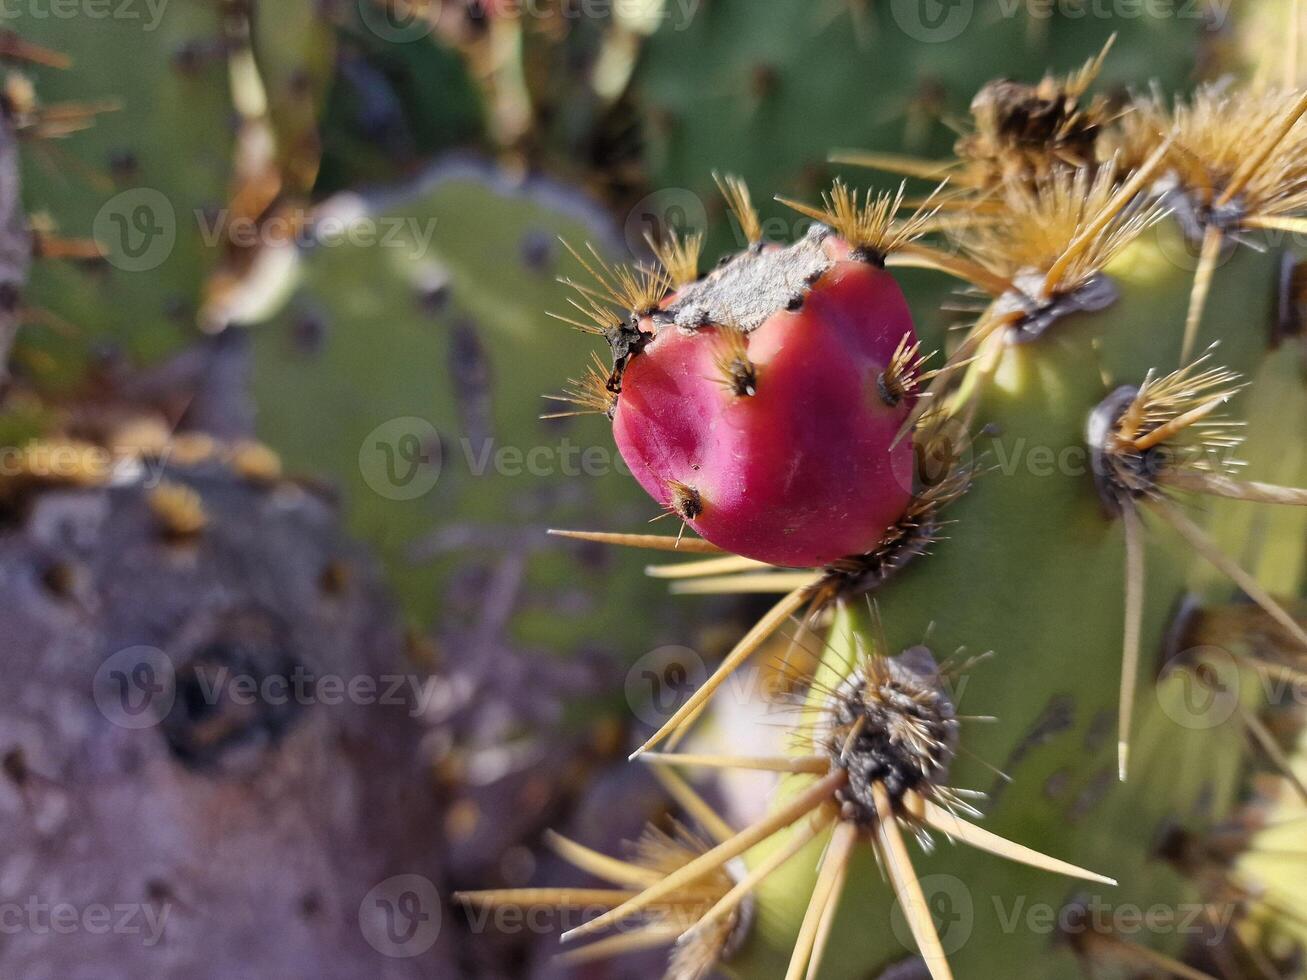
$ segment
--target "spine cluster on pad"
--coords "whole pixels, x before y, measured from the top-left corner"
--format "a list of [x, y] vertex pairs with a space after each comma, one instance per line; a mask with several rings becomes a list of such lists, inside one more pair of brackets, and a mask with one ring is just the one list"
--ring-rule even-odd
[[[954, 976], [901, 831], [932, 852], [934, 833], [1039, 870], [1122, 887], [1130, 899], [1179, 902], [1194, 891], [1213, 908], [1227, 893], [1187, 867], [1184, 886], [1159, 879], [1161, 812], [1185, 812], [1184, 838], [1207, 842], [1227, 820], [1247, 828], [1263, 809], [1245, 804], [1251, 784], [1302, 793], [1282, 740], [1297, 722], [1276, 705], [1238, 698], [1234, 734], [1176, 715], [1177, 684], [1215, 682], [1193, 639], [1241, 609], [1241, 630], [1276, 639], [1252, 645], [1227, 634], [1234, 679], [1294, 676], [1307, 653], [1301, 610], [1262, 581], [1254, 552], [1229, 548], [1238, 507], [1301, 508], [1307, 491], [1239, 471], [1238, 450], [1265, 459], [1266, 415], [1245, 419], [1251, 390], [1300, 354], [1299, 264], [1264, 238], [1307, 222], [1307, 95], [1294, 89], [1210, 88], [1169, 104], [1152, 95], [1118, 105], [1088, 94], [1106, 52], [1075, 74], [1030, 86], [1004, 80], [985, 87], [951, 162], [849, 153], [840, 158], [934, 183], [916, 202], [899, 193], [861, 197], [839, 181], [818, 207], [788, 201], [816, 224], [793, 244], [767, 243], [742, 182], [721, 181], [750, 246], [701, 277], [696, 238], [654, 244], [659, 266], [619, 271], [588, 255], [570, 322], [607, 339], [613, 356], [567, 396], [612, 418], [618, 447], [653, 500], [683, 526], [680, 533], [560, 532], [567, 536], [700, 557], [653, 570], [685, 592], [770, 593], [780, 597], [707, 680], [634, 754], [662, 772], [678, 767], [769, 771], [784, 780], [770, 813], [663, 874], [566, 937], [589, 936], [678, 904], [685, 888], [725, 873], [707, 911], [673, 938], [683, 945], [731, 922], [731, 942], [715, 941], [721, 963], [751, 976], [889, 976], [905, 962], [891, 937], [841, 934], [840, 896], [847, 892], [855, 845], [869, 843], [930, 977]], [[1057, 945], [1008, 934], [952, 953], [970, 965], [1046, 951], [1033, 976], [1065, 976], [1068, 963], [1135, 976], [1233, 977], [1261, 955], [1255, 929], [1236, 928], [1215, 953], [1161, 938], [1122, 936], [1096, 925]], [[782, 755], [765, 756], [668, 750], [688, 738], [722, 686], [779, 632], [815, 657], [816, 671], [796, 675], [794, 739]], [[980, 308], [931, 371], [893, 270], [912, 267], [950, 275]], [[938, 626], [943, 635], [996, 654], [976, 675], [970, 710], [994, 715], [1002, 757], [977, 767], [949, 668], [905, 634]], [[1081, 452], [1085, 467], [1046, 478], [1006, 474], [989, 459], [1022, 438]], [[1052, 897], [1067, 923], [1087, 922], [1083, 894], [1024, 877], [1004, 878]], [[1043, 772], [1045, 744], [1077, 740], [1072, 768]], [[1239, 896], [1239, 923], [1256, 923], [1275, 886]], [[957, 771], [999, 774], [989, 791], [953, 787]], [[982, 817], [1008, 828], [1046, 825], [1038, 840], [981, 828]], [[935, 855], [931, 865], [987, 876], [988, 867]], [[1193, 272], [1165, 258], [1177, 241], [1196, 255]], [[1018, 819], [1020, 807], [1071, 815], [1048, 823]], [[1307, 419], [1292, 419], [1287, 438], [1302, 440]], [[669, 977], [699, 976], [673, 961]]]

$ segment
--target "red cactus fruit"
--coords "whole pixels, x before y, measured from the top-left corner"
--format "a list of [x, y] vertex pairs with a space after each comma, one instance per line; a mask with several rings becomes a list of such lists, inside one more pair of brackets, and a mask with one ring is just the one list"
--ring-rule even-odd
[[615, 438], [621, 454], [647, 492], [709, 542], [734, 553], [780, 566], [809, 567], [872, 551], [905, 510], [912, 496], [913, 450], [911, 438], [894, 442], [911, 409], [915, 335], [909, 310], [898, 284], [879, 263], [820, 225], [789, 247], [756, 244], [707, 276], [678, 289], [637, 321], [642, 335], [620, 375], [620, 394], [613, 412]]

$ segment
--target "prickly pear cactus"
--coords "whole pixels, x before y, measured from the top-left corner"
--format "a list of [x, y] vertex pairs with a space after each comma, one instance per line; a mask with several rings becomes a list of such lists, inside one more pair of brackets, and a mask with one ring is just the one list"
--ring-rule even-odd
[[[610, 647], [613, 635], [631, 637], [630, 654], [642, 635], [651, 636], [654, 588], [643, 577], [638, 556], [610, 556], [602, 549], [560, 549], [544, 544], [549, 518], [605, 513], [615, 522], [642, 522], [659, 513], [632, 483], [598, 420], [555, 416], [568, 408], [541, 396], [574, 361], [566, 344], [532, 347], [540, 306], [562, 306], [563, 288], [555, 281], [566, 255], [557, 237], [590, 238], [607, 249], [614, 233], [587, 200], [543, 179], [519, 183], [490, 165], [466, 159], [436, 166], [410, 188], [349, 216], [350, 229], [304, 254], [298, 289], [281, 315], [251, 330], [259, 435], [283, 454], [288, 470], [328, 478], [342, 492], [348, 527], [378, 549], [414, 627], [451, 632], [456, 624], [491, 629], [505, 641], [559, 654]], [[480, 592], [492, 575], [504, 609], [485, 610]], [[580, 602], [584, 615], [560, 612]]]
[[[24, 203], [34, 225], [48, 234], [49, 259], [35, 266], [26, 298], [32, 328], [23, 332], [16, 355], [28, 376], [49, 388], [65, 388], [81, 380], [94, 359], [111, 353], [131, 364], [154, 362], [182, 347], [194, 335], [200, 285], [220, 253], [205, 237], [219, 219], [232, 181], [233, 111], [228, 81], [228, 46], [221, 5], [202, 0], [130, 6], [131, 17], [41, 17], [34, 9], [11, 24], [28, 41], [59, 53], [60, 64], [29, 67], [35, 98], [23, 147]], [[123, 53], [130, 52], [131, 71], [124, 71]]]
[[[686, 592], [774, 594], [775, 604], [634, 757], [660, 771], [755, 770], [778, 774], [771, 808], [744, 826], [731, 826], [680, 783], [679, 800], [700, 829], [644, 839], [626, 861], [557, 841], [562, 856], [610, 887], [467, 893], [470, 907], [557, 903], [594, 913], [562, 938], [607, 937], [568, 955], [578, 960], [670, 943], [669, 976], [901, 977], [1080, 976], [1276, 977], [1297, 959], [1292, 888], [1257, 861], [1261, 827], [1307, 796], [1289, 754], [1300, 730], [1291, 695], [1307, 645], [1301, 605], [1307, 514], [1301, 272], [1283, 237], [1307, 227], [1307, 94], [1297, 89], [1227, 85], [1113, 106], [1088, 94], [1102, 60], [1074, 74], [984, 86], [953, 160], [943, 164], [865, 153], [860, 163], [948, 182], [910, 213], [901, 192], [859, 195], [838, 182], [821, 203], [789, 202], [816, 223], [790, 243], [768, 240], [741, 181], [723, 182], [747, 248], [700, 276], [698, 237], [654, 242], [657, 268], [613, 268], [580, 252], [570, 321], [607, 342], [612, 354], [568, 394], [582, 408], [611, 419], [622, 456], [681, 531], [652, 535], [607, 526], [575, 537], [699, 557], [658, 569]], [[740, 672], [778, 634], [784, 684], [773, 709], [790, 739], [769, 755], [761, 732], [722, 752], [695, 751], [695, 724], [713, 704], [738, 696]], [[955, 278], [975, 311], [936, 359], [923, 358], [893, 281], [907, 267]]]

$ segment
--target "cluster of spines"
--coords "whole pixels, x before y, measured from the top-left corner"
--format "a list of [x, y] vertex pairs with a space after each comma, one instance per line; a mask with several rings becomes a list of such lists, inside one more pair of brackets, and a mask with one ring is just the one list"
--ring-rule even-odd
[[[1177, 492], [1289, 505], [1307, 504], [1307, 491], [1237, 479], [1230, 470], [1238, 428], [1217, 412], [1241, 386], [1237, 375], [1190, 356], [1219, 249], [1257, 230], [1301, 230], [1307, 205], [1298, 171], [1307, 97], [1295, 92], [1253, 94], [1207, 90], [1168, 113], [1158, 101], [1138, 100], [1109, 115], [1101, 99], [1079, 106], [1102, 58], [1067, 80], [1048, 79], [1025, 94], [1048, 105], [1061, 120], [1045, 146], [971, 138], [958, 143], [962, 154], [984, 142], [988, 150], [944, 167], [882, 157], [859, 160], [920, 177], [954, 176], [953, 192], [933, 195], [907, 222], [897, 218], [905, 191], [864, 200], [838, 181], [820, 207], [784, 202], [833, 229], [868, 261], [946, 271], [989, 298], [987, 308], [931, 383], [904, 431], [918, 431], [932, 418], [971, 419], [997, 343], [1013, 341], [1036, 320], [1041, 332], [1063, 315], [1114, 301], [1112, 292], [1083, 296], [1102, 284], [1108, 264], [1184, 199], [1204, 241], [1176, 371], [1155, 371], [1100, 412], [1096, 473], [1107, 510], [1121, 518], [1126, 540], [1124, 661], [1120, 719], [1121, 778], [1125, 776], [1142, 616], [1145, 571], [1141, 509], [1156, 514], [1199, 554], [1230, 578], [1291, 641], [1307, 649], [1307, 630], [1171, 502]], [[839, 803], [850, 771], [821, 753], [760, 759], [652, 754], [654, 745], [683, 738], [721, 682], [796, 615], [796, 642], [814, 627], [833, 598], [849, 596], [848, 581], [867, 571], [854, 555], [848, 565], [795, 573], [726, 554], [695, 538], [569, 532], [572, 536], [711, 557], [653, 571], [687, 591], [782, 592], [783, 596], [726, 657], [717, 673], [635, 754], [659, 764], [730, 766], [788, 772], [813, 782], [764, 820], [695, 859], [635, 899], [574, 931], [581, 936], [619, 922], [783, 829], [793, 827], [792, 840], [742, 878], [726, 895], [737, 899], [819, 834], [833, 832], [789, 975], [814, 976], [850, 850], [866, 829], [901, 896], [912, 898], [915, 881], [904, 869], [896, 824], [905, 818], [914, 829], [951, 820], [952, 836], [1051, 868], [1102, 879], [992, 838], [920, 795], [893, 799], [885, 786], [868, 787], [873, 814]], [[904, 343], [882, 381], [886, 396], [900, 398], [923, 380], [919, 351]], [[698, 241], [683, 252], [679, 242], [658, 250], [666, 292], [697, 274]], [[761, 228], [742, 182], [719, 180], [750, 246], [761, 244]], [[1097, 937], [1123, 959], [1195, 977], [1193, 969], [1112, 937]], [[747, 354], [725, 342], [717, 365], [735, 394], [747, 397]], [[927, 916], [911, 924], [933, 976], [950, 975]], [[1251, 115], [1258, 120], [1255, 141], [1232, 163], [1227, 137]], [[1247, 711], [1249, 732], [1292, 779], [1270, 733]], [[978, 134], [1002, 135], [1005, 131], [992, 98], [978, 117]], [[1065, 152], [1071, 130], [1092, 135], [1092, 156]], [[933, 248], [920, 239], [937, 230], [951, 235], [955, 250]], [[620, 287], [608, 297], [638, 312]], [[977, 385], [957, 384], [965, 369], [974, 369]], [[948, 791], [934, 778], [924, 781], [927, 793]], [[871, 677], [887, 651], [861, 668]], [[809, 677], [806, 688], [817, 698], [821, 687]], [[1276, 670], [1276, 665], [1254, 661], [1257, 670]]]

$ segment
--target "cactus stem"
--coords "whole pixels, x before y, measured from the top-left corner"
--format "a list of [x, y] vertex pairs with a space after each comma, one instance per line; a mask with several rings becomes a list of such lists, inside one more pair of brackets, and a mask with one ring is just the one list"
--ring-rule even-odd
[[739, 833], [732, 839], [711, 849], [660, 880], [631, 901], [563, 934], [562, 941], [568, 942], [623, 922], [678, 890], [718, 870], [776, 832], [788, 827], [826, 803], [837, 788], [847, 782], [847, 773], [839, 769], [817, 780], [786, 804]]
[[1205, 229], [1186, 318], [1181, 354], [1181, 364], [1190, 360], [1204, 309], [1209, 295], [1212, 281], [1225, 239], [1223, 231], [1219, 224], [1212, 222]]
[[674, 714], [670, 719], [630, 757], [634, 759], [650, 750], [673, 733], [688, 727], [706, 705], [715, 690], [800, 608], [809, 601], [811, 587], [820, 580], [813, 575], [805, 585], [794, 589], [786, 595], [762, 617], [736, 645], [713, 674]]
[[1307, 631], [1266, 590], [1257, 580], [1234, 561], [1224, 554], [1208, 536], [1173, 504], [1161, 498], [1149, 501], [1150, 510], [1160, 516], [1176, 530], [1198, 554], [1229, 578], [1301, 645], [1307, 651]]
[[613, 545], [662, 551], [678, 551], [684, 554], [717, 555], [723, 554], [723, 550], [708, 542], [698, 538], [684, 538], [661, 535], [551, 529], [546, 532], [550, 535], [576, 540]]
[[1143, 603], [1145, 584], [1145, 557], [1142, 539], [1143, 531], [1138, 513], [1131, 505], [1121, 509], [1125, 543], [1125, 603], [1123, 652], [1118, 724], [1118, 776], [1123, 783], [1127, 777], [1128, 759], [1134, 702], [1136, 694], [1141, 642]]
[[713, 178], [739, 224], [741, 229], [750, 245], [758, 245], [762, 240], [762, 229], [757, 210], [753, 204], [747, 184], [741, 177], [728, 174], [724, 176], [714, 172]]

